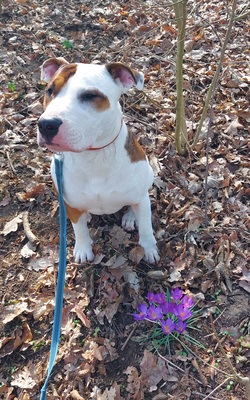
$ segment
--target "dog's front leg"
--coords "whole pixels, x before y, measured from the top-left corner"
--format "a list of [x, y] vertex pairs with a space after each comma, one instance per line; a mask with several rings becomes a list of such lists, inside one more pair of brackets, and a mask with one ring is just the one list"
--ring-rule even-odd
[[92, 261], [94, 259], [94, 255], [92, 251], [92, 240], [90, 237], [87, 225], [88, 219], [88, 213], [84, 212], [80, 217], [77, 222], [72, 222], [73, 230], [74, 228], [75, 238], [75, 245], [73, 253], [76, 262], [81, 263], [88, 261]]
[[135, 214], [137, 225], [138, 223], [139, 235], [139, 243], [144, 249], [145, 253], [144, 258], [146, 262], [152, 263], [156, 263], [160, 259], [153, 232], [151, 218], [151, 213], [150, 200], [148, 195], [146, 195], [141, 202], [131, 206]]

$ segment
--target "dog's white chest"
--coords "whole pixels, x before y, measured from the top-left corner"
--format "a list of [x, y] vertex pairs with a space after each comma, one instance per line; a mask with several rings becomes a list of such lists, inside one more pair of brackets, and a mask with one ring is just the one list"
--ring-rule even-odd
[[[90, 155], [91, 161], [86, 156], [85, 160], [81, 160], [81, 156], [79, 154], [79, 164], [75, 153], [73, 156], [74, 161], [72, 164], [71, 154], [67, 153], [64, 158], [63, 178], [64, 182], [64, 197], [66, 202], [72, 207], [79, 210], [83, 210], [98, 215], [115, 213], [123, 207], [127, 205], [139, 203], [141, 196], [151, 187], [153, 180], [153, 173], [151, 168], [147, 161], [141, 161], [137, 163], [128, 163], [124, 160], [125, 167], [119, 158], [119, 164], [112, 160], [104, 161], [103, 159], [98, 167], [98, 158], [93, 159], [92, 154]], [[54, 163], [52, 163], [52, 172], [53, 180], [55, 181]], [[97, 175], [95, 168], [100, 171]]]

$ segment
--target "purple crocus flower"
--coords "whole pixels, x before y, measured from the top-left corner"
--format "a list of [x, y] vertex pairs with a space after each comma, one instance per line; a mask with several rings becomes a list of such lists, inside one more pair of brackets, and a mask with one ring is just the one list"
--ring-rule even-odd
[[175, 301], [179, 301], [182, 298], [183, 294], [182, 290], [178, 289], [180, 288], [176, 288], [172, 290], [171, 289], [171, 293], [170, 291], [172, 297]]
[[148, 292], [147, 297], [149, 304], [153, 304], [155, 301], [155, 294], [152, 292]]
[[184, 307], [190, 308], [194, 306], [195, 303], [193, 298], [186, 295], [184, 295], [182, 299], [182, 303]]
[[173, 306], [175, 306], [171, 303], [167, 301], [165, 301], [161, 306], [163, 313], [166, 314], [171, 313], [169, 312], [173, 313]]
[[166, 301], [165, 293], [164, 292], [160, 292], [160, 293], [155, 294], [155, 302], [161, 305]]
[[152, 305], [148, 308], [147, 313], [147, 318], [154, 321], [156, 320], [160, 320], [161, 319], [163, 315], [162, 310], [160, 307], [156, 307]]
[[139, 314], [134, 313], [132, 314], [135, 320], [140, 321], [140, 320], [144, 320], [147, 316], [147, 311], [148, 309], [146, 304], [144, 303], [143, 303], [138, 306], [138, 308]]
[[161, 327], [164, 334], [167, 335], [173, 332], [175, 328], [175, 324], [170, 318], [166, 320], [162, 320], [161, 323]]
[[175, 304], [173, 310], [174, 315], [178, 317], [181, 321], [183, 321], [187, 319], [192, 316], [192, 312], [186, 307], [181, 303], [179, 304]]
[[185, 322], [180, 320], [180, 322], [179, 320], [175, 327], [176, 331], [180, 333], [183, 333], [186, 328], [186, 324]]

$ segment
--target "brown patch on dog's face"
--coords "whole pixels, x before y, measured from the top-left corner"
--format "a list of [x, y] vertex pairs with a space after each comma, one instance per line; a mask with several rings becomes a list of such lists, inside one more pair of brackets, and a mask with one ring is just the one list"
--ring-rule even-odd
[[89, 89], [80, 93], [78, 97], [80, 102], [85, 103], [91, 103], [94, 108], [98, 111], [103, 111], [107, 110], [110, 106], [109, 98], [100, 91], [96, 89]]
[[70, 77], [75, 74], [77, 68], [77, 64], [66, 64], [68, 65], [63, 65], [55, 74], [52, 79], [48, 84], [44, 98], [44, 102], [43, 104], [45, 109], [52, 99], [59, 93], [62, 88], [67, 82]]
[[125, 149], [126, 149], [131, 161], [132, 162], [136, 162], [144, 160], [146, 160], [146, 156], [145, 152], [138, 142], [134, 136], [131, 132], [128, 132], [128, 133], [125, 145]]
[[103, 111], [107, 110], [110, 106], [110, 103], [108, 99], [104, 94], [103, 96], [97, 97], [93, 102], [94, 107], [99, 111]]

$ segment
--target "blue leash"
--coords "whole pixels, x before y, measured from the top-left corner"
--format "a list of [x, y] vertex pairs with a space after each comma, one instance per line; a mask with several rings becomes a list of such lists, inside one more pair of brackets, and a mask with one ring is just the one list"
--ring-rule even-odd
[[60, 332], [62, 316], [63, 301], [64, 295], [65, 276], [66, 270], [66, 224], [67, 222], [65, 204], [63, 198], [62, 168], [63, 164], [62, 157], [58, 158], [54, 157], [56, 178], [57, 180], [58, 191], [59, 211], [60, 233], [59, 267], [58, 270], [58, 280], [56, 290], [55, 302], [54, 319], [52, 333], [52, 338], [51, 342], [50, 355], [46, 379], [40, 393], [40, 400], [46, 400], [46, 393], [47, 387], [52, 370], [55, 363], [56, 358], [60, 339]]

